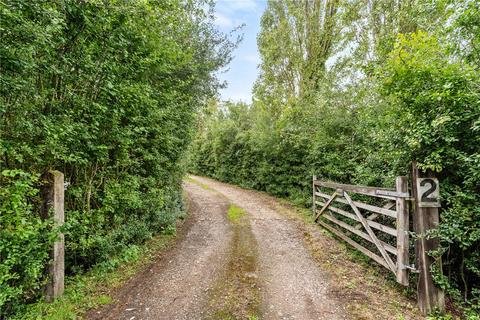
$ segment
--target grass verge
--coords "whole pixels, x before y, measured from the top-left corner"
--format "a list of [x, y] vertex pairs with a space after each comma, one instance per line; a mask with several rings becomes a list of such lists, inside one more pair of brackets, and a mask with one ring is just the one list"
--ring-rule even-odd
[[52, 303], [48, 303], [41, 301], [26, 307], [26, 310], [12, 319], [17, 319], [32, 320], [30, 319], [55, 320], [78, 319], [88, 311], [94, 308], [113, 302], [113, 291], [123, 285], [130, 277], [138, 272], [144, 267], [156, 259], [173, 241], [176, 233], [158, 235], [140, 246], [136, 246], [132, 245], [119, 256], [108, 263], [117, 267], [106, 267], [102, 265], [97, 266], [83, 274], [71, 277], [67, 277], [65, 285], [66, 290], [63, 296]]

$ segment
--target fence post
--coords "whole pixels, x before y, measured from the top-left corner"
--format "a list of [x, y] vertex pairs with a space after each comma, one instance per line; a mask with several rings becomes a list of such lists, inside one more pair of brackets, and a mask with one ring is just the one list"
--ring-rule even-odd
[[[397, 220], [396, 224], [397, 232], [397, 273], [396, 271], [397, 282], [405, 286], [408, 286], [408, 270], [406, 267], [409, 263], [409, 239], [408, 235], [409, 225], [409, 208], [407, 200], [402, 197], [397, 197], [396, 202]], [[401, 176], [396, 178], [396, 191], [399, 193], [408, 193], [408, 182], [407, 177]]]
[[[445, 306], [445, 301], [444, 292], [434, 284], [432, 276], [430, 272], [430, 266], [436, 263], [441, 272], [442, 269], [441, 258], [437, 261], [432, 257], [427, 254], [428, 251], [436, 249], [439, 244], [439, 239], [426, 239], [425, 235], [428, 230], [437, 228], [439, 221], [438, 207], [434, 205], [439, 201], [430, 195], [434, 192], [438, 193], [438, 184], [434, 178], [430, 178], [432, 173], [428, 172], [421, 177], [417, 166], [415, 162], [412, 163], [412, 188], [415, 199], [415, 203], [413, 215], [413, 222], [414, 230], [417, 236], [415, 243], [416, 262], [419, 274], [417, 290], [419, 310], [425, 315], [436, 309], [444, 312]], [[427, 179], [429, 184], [426, 190], [420, 190], [420, 186], [424, 186]]]
[[[42, 218], [45, 219], [49, 218], [51, 212], [53, 215], [53, 219], [56, 227], [61, 227], [64, 223], [64, 176], [61, 172], [51, 170], [43, 176], [45, 184], [42, 189], [42, 195], [43, 201], [41, 213]], [[49, 281], [46, 286], [46, 300], [49, 302], [62, 295], [64, 291], [64, 234], [60, 233], [58, 239], [53, 245], [53, 249], [50, 254], [52, 260], [49, 267]]]

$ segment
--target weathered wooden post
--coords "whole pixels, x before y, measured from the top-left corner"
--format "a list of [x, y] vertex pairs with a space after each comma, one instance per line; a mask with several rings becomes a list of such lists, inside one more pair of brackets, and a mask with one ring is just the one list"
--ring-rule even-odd
[[[396, 200], [397, 224], [397, 265], [396, 263], [397, 270], [396, 274], [397, 282], [405, 286], [408, 286], [408, 271], [407, 267], [409, 264], [409, 239], [408, 235], [409, 225], [409, 210], [408, 201], [403, 197], [397, 197]], [[404, 194], [408, 193], [408, 179], [404, 176], [396, 177], [396, 192], [399, 193]]]
[[431, 265], [436, 263], [441, 272], [442, 269], [441, 258], [437, 261], [426, 253], [439, 247], [439, 239], [426, 239], [425, 235], [428, 230], [436, 228], [439, 223], [439, 218], [438, 207], [440, 207], [439, 198], [439, 189], [438, 180], [432, 176], [430, 172], [420, 175], [417, 165], [414, 161], [412, 164], [412, 188], [415, 199], [415, 204], [413, 216], [413, 222], [414, 230], [417, 236], [415, 243], [416, 263], [419, 271], [418, 286], [417, 292], [419, 309], [425, 315], [436, 309], [444, 312], [445, 306], [445, 301], [444, 292], [434, 284], [430, 269]]
[[[51, 213], [53, 214], [53, 218], [55, 223], [55, 227], [61, 227], [64, 223], [64, 174], [58, 171], [50, 171], [43, 176], [44, 184], [42, 191], [43, 202], [42, 206], [41, 215], [43, 219], [49, 218]], [[64, 234], [60, 232], [59, 238], [53, 245], [53, 249], [51, 253], [52, 260], [49, 269], [49, 281], [46, 286], [46, 300], [50, 302], [63, 294], [64, 290]]]

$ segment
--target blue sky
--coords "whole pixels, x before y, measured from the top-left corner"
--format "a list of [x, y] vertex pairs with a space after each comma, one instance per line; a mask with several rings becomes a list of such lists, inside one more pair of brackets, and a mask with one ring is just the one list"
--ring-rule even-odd
[[251, 90], [258, 73], [258, 66], [260, 59], [257, 48], [256, 37], [260, 29], [260, 19], [268, 0], [217, 0], [215, 8], [215, 22], [221, 31], [229, 33], [233, 28], [245, 23], [245, 27], [240, 32], [244, 34], [243, 41], [235, 51], [233, 59], [226, 72], [220, 74], [220, 79], [227, 81], [228, 87], [220, 91], [220, 95], [222, 100], [242, 101], [250, 103], [252, 94]]

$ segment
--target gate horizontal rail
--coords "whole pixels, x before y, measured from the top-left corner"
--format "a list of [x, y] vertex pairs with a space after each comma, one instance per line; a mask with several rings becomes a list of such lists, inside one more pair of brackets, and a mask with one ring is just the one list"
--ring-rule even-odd
[[[417, 296], [419, 308], [425, 316], [434, 310], [445, 310], [445, 298], [443, 290], [436, 285], [430, 270], [433, 264], [441, 272], [442, 268], [441, 259], [436, 259], [428, 255], [429, 251], [438, 249], [439, 240], [425, 237], [428, 231], [437, 227], [439, 223], [439, 183], [431, 171], [421, 172], [414, 161], [411, 172], [411, 195], [409, 191], [407, 177], [401, 176], [396, 178], [395, 188], [383, 188], [343, 184], [318, 180], [313, 176], [312, 186], [313, 210], [315, 221], [338, 237], [395, 274], [397, 282], [405, 286], [409, 285], [408, 272], [412, 270], [418, 273], [417, 282]], [[412, 208], [413, 230], [417, 236], [415, 238], [415, 261], [416, 267], [409, 265], [409, 208]], [[350, 195], [355, 195], [359, 198], [352, 199]]]
[[[313, 207], [315, 219], [319, 224], [355, 248], [392, 272], [396, 275], [397, 282], [403, 285], [408, 286], [408, 272], [409, 266], [408, 261], [409, 251], [408, 238], [409, 210], [408, 201], [413, 199], [408, 192], [407, 177], [396, 177], [396, 188], [381, 188], [343, 184], [318, 180], [313, 176]], [[358, 194], [376, 198], [380, 201], [387, 202], [380, 205], [376, 205], [352, 199], [350, 194]], [[354, 235], [374, 245], [375, 250], [369, 249], [354, 239]], [[393, 220], [393, 226], [389, 226], [375, 220], [382, 217]], [[395, 238], [395, 245], [388, 243], [384, 238]], [[333, 189], [333, 193], [329, 193], [323, 189]], [[342, 207], [334, 206], [335, 203], [340, 203]], [[389, 236], [380, 236], [379, 232], [383, 233]]]

